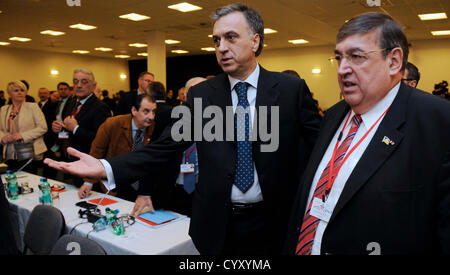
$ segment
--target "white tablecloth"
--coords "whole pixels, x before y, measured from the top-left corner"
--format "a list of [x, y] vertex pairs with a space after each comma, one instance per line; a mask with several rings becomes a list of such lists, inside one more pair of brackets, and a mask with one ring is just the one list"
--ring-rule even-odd
[[[110, 227], [105, 230], [98, 232], [92, 231], [92, 223], [80, 224], [88, 220], [77, 217], [80, 208], [74, 205], [80, 201], [77, 194], [77, 189], [70, 185], [65, 185], [67, 191], [60, 193], [60, 202], [54, 205], [63, 213], [66, 224], [66, 233], [68, 233], [76, 226], [72, 234], [74, 234], [86, 237], [89, 232], [89, 238], [99, 243], [105, 250], [110, 255], [118, 254], [123, 255], [129, 254], [148, 255], [199, 255], [188, 233], [190, 219], [188, 217], [178, 214], [179, 218], [159, 228], [154, 228], [137, 222], [126, 229], [126, 234], [122, 236], [115, 235]], [[39, 193], [38, 185], [40, 181], [40, 177], [35, 175], [20, 171], [17, 175], [19, 183], [28, 182], [30, 187], [34, 189], [34, 193], [19, 195], [19, 200], [9, 200], [12, 211], [17, 213], [17, 220], [20, 234], [20, 238], [23, 238], [26, 223], [34, 207], [39, 204]], [[84, 201], [106, 196], [119, 202], [106, 206], [98, 206], [104, 215], [105, 213], [105, 208], [119, 209], [119, 216], [131, 213], [134, 203], [104, 194], [94, 193]], [[49, 179], [50, 185], [63, 183]], [[5, 175], [1, 175], [3, 180]]]

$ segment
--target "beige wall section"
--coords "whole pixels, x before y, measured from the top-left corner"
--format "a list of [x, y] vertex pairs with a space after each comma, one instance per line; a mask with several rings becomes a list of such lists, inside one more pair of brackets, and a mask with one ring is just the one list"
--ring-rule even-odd
[[[315, 98], [319, 101], [319, 105], [325, 110], [339, 101], [339, 95], [340, 91], [337, 80], [337, 68], [328, 61], [328, 58], [333, 55], [334, 50], [334, 46], [308, 47], [300, 47], [280, 50], [271, 50], [267, 47], [257, 61], [265, 68], [272, 71], [282, 71], [288, 69], [296, 70], [306, 81]], [[450, 39], [441, 39], [437, 40], [412, 41], [411, 44], [409, 61], [418, 66], [421, 76], [418, 88], [431, 93], [435, 84], [445, 80], [450, 81]], [[312, 68], [321, 68], [321, 74], [317, 75], [312, 74]]]
[[[0, 66], [1, 70], [0, 77], [0, 90], [6, 91], [6, 86], [9, 81], [25, 79], [30, 85], [30, 89], [29, 93], [38, 101], [37, 93], [40, 87], [45, 87], [51, 90], [56, 90], [57, 83], [64, 81], [72, 85], [73, 70], [77, 68], [86, 68], [93, 72], [97, 82], [101, 89], [106, 89], [110, 92], [110, 96], [120, 90], [129, 91], [129, 74], [128, 65], [126, 60], [121, 60], [71, 54], [64, 54], [30, 50], [7, 48], [0, 48]], [[53, 77], [50, 73], [51, 70], [59, 70], [59, 75]], [[119, 74], [127, 74], [127, 79], [121, 79]]]

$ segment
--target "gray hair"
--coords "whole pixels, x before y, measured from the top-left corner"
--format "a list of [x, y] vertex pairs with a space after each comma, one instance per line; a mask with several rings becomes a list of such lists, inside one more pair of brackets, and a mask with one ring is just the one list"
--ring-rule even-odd
[[95, 78], [93, 73], [92, 72], [92, 71], [86, 69], [80, 68], [81, 69], [76, 69], [74, 70], [74, 74], [77, 73], [83, 73], [89, 75], [91, 79], [92, 83], [96, 84]]
[[186, 91], [189, 91], [190, 88], [201, 82], [206, 81], [206, 78], [200, 77], [194, 77], [190, 79], [186, 82], [185, 87]]
[[343, 41], [347, 37], [358, 34], [365, 34], [377, 29], [379, 30], [379, 36], [378, 43], [381, 48], [386, 50], [382, 52], [385, 59], [387, 55], [393, 48], [400, 47], [403, 51], [402, 72], [405, 68], [408, 60], [409, 50], [408, 41], [401, 25], [390, 16], [382, 13], [372, 12], [370, 13], [366, 13], [353, 18], [343, 25], [340, 29], [337, 36], [336, 43]]
[[245, 4], [239, 3], [238, 4], [234, 4], [223, 7], [218, 9], [213, 13], [211, 17], [214, 23], [222, 17], [231, 13], [235, 12], [239, 12], [243, 13], [246, 19], [248, 24], [251, 31], [250, 35], [258, 34], [260, 37], [260, 41], [258, 49], [255, 54], [255, 56], [259, 56], [263, 48], [264, 42], [264, 25], [263, 20], [257, 11], [253, 9], [249, 9]]

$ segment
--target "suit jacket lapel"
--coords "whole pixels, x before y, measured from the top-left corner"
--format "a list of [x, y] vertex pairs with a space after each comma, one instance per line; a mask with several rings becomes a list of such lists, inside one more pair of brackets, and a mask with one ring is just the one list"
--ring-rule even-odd
[[[334, 218], [345, 205], [383, 164], [396, 149], [402, 141], [404, 135], [399, 129], [405, 121], [407, 104], [410, 95], [402, 84], [398, 93], [389, 110], [385, 116], [368, 146], [347, 181], [341, 195], [330, 219], [330, 223]], [[388, 145], [381, 141], [384, 137], [387, 137], [395, 143]]]

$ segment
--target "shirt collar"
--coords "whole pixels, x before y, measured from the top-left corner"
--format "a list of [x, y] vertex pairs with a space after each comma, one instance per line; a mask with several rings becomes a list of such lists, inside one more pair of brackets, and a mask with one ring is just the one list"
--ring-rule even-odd
[[[138, 128], [134, 121], [133, 117], [132, 116], [131, 123], [132, 127], [132, 131], [135, 132], [139, 129], [141, 128]], [[144, 129], [140, 129], [143, 131], [144, 131]]]
[[240, 82], [245, 82], [249, 84], [256, 89], [257, 89], [258, 79], [259, 79], [260, 67], [258, 63], [257, 62], [255, 70], [252, 72], [246, 80], [242, 81], [238, 79], [234, 78], [229, 75], [228, 76], [230, 83], [231, 90], [233, 90], [236, 84]]
[[[398, 93], [400, 86], [400, 81], [395, 87], [390, 90], [388, 94], [366, 113], [361, 115], [362, 119], [362, 124], [366, 127], [364, 128], [369, 129], [391, 105], [395, 98]], [[352, 109], [351, 118], [352, 119], [355, 114], [353, 110]]]
[[82, 106], [92, 95], [93, 97], [93, 93], [91, 93], [91, 94], [84, 98], [79, 101]]

